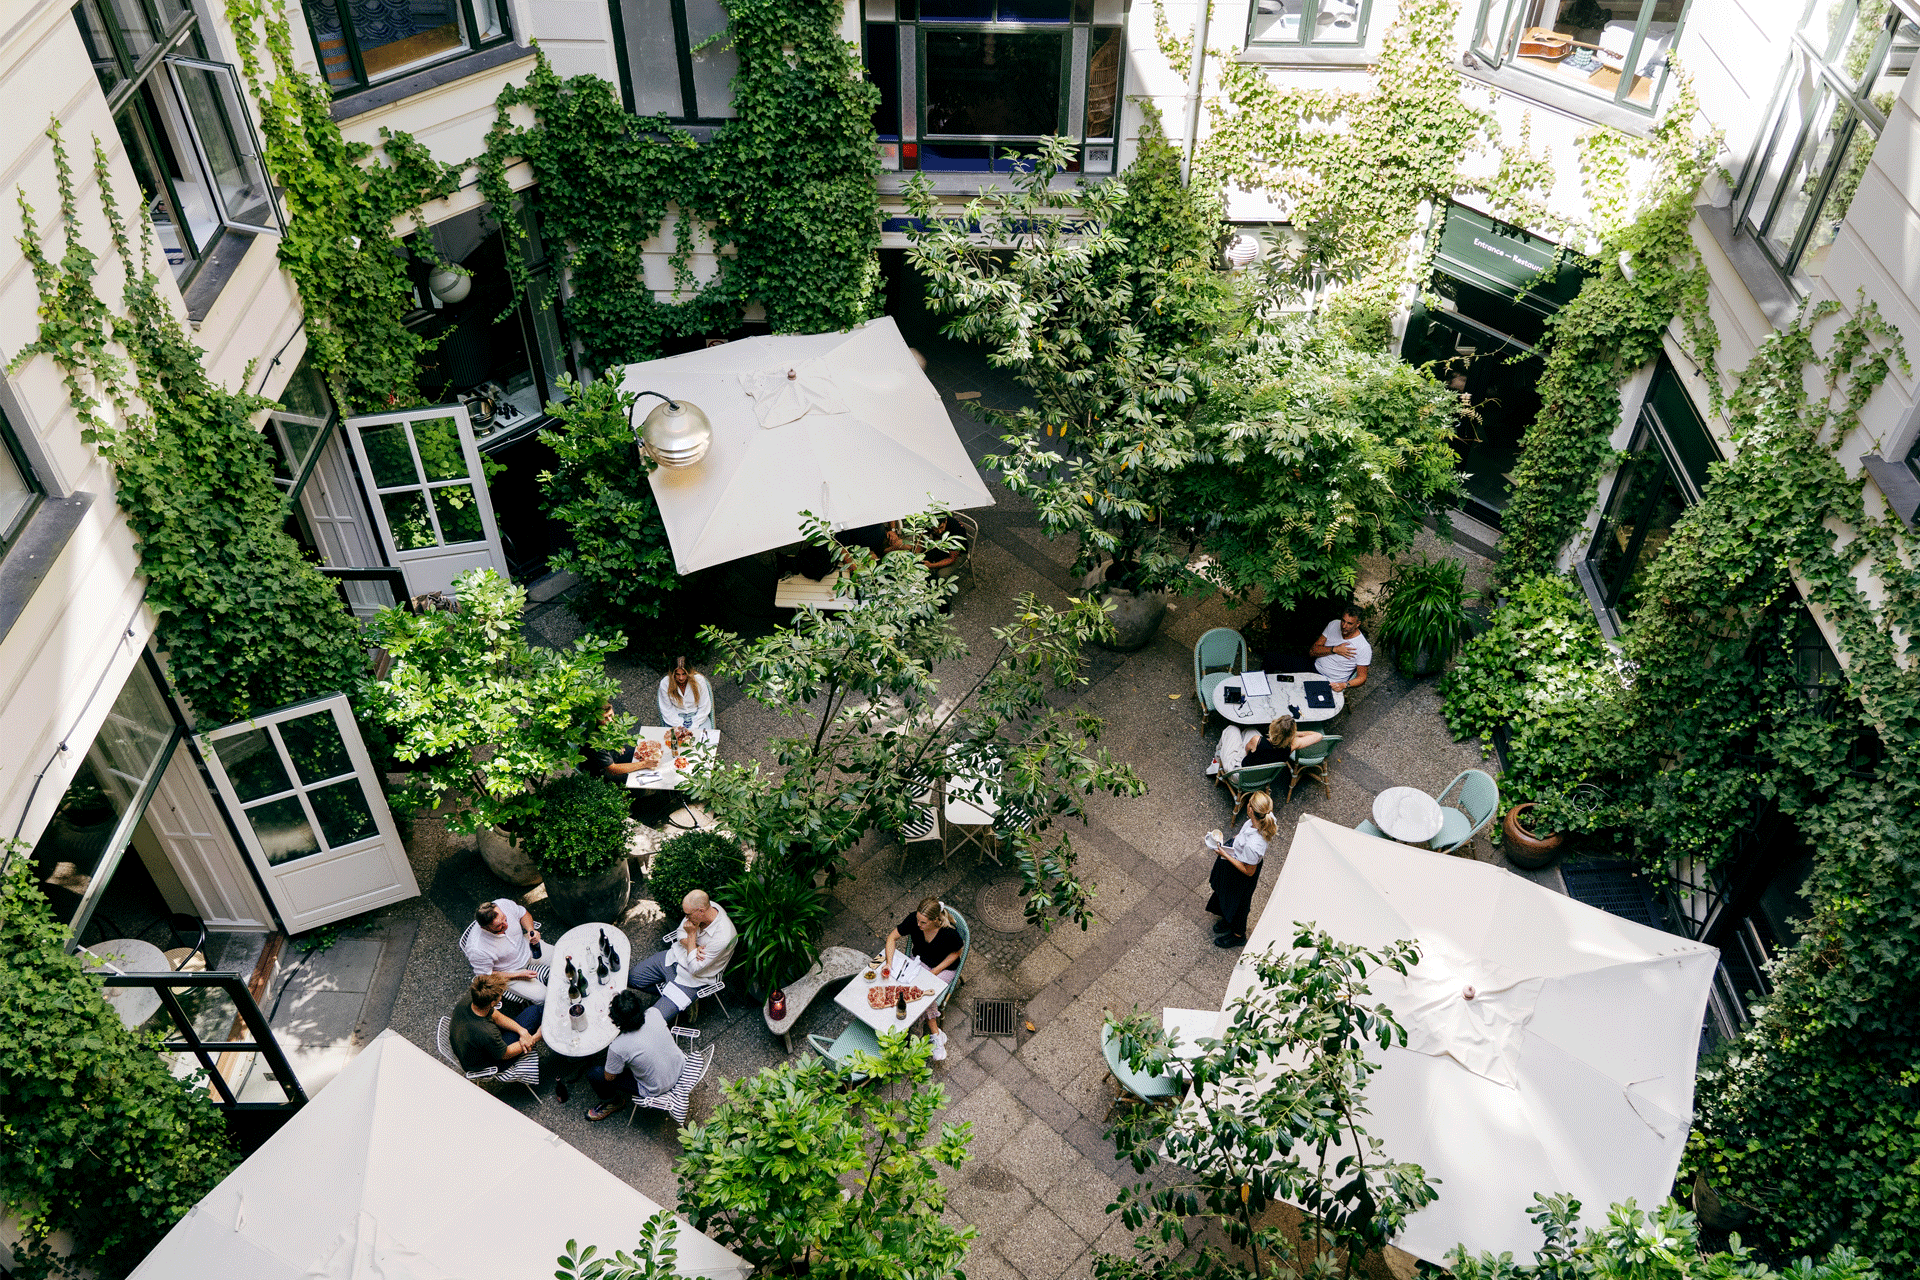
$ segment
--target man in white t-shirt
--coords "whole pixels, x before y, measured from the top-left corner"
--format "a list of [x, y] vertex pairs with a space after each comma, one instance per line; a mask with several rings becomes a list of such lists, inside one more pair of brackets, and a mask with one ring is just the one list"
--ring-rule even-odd
[[1360, 631], [1360, 613], [1353, 605], [1347, 605], [1337, 619], [1331, 621], [1309, 650], [1316, 671], [1330, 680], [1334, 691], [1350, 690], [1365, 683], [1371, 660], [1371, 645]]
[[531, 1004], [541, 1004], [546, 998], [546, 987], [533, 967], [532, 946], [539, 942], [540, 935], [530, 912], [508, 897], [480, 903], [475, 913], [476, 925], [464, 934], [461, 941], [463, 952], [476, 976], [497, 973], [508, 976], [508, 993]]

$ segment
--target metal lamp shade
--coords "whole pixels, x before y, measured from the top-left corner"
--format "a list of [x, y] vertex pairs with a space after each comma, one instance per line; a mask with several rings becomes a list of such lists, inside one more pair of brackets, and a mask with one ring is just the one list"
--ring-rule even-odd
[[641, 429], [641, 448], [662, 467], [675, 468], [693, 466], [705, 457], [711, 445], [712, 427], [704, 411], [685, 401], [659, 403], [644, 419]]

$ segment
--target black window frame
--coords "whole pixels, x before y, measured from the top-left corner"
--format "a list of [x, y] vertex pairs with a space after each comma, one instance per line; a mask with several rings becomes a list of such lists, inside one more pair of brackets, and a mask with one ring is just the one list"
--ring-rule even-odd
[[46, 486], [17, 438], [4, 403], [0, 403], [0, 462], [10, 465], [17, 471], [28, 495], [27, 500], [11, 520], [0, 526], [0, 560], [4, 558], [31, 523], [33, 515], [48, 496]]
[[[455, 0], [461, 41], [460, 47], [370, 77], [366, 70], [363, 51], [353, 21], [350, 0], [299, 0], [320, 69], [320, 76], [336, 101], [400, 80], [410, 75], [515, 41], [509, 0], [490, 0], [501, 29], [496, 35], [479, 40], [476, 35], [480, 30], [475, 0]], [[338, 21], [351, 75], [351, 84], [335, 84], [327, 73], [320, 27], [314, 23], [314, 8], [325, 7]]]
[[[1789, 40], [1789, 65], [1744, 176], [1733, 223], [1735, 236], [1747, 236], [1788, 285], [1805, 295], [1813, 279], [1805, 270], [1809, 246], [1821, 224], [1831, 221], [1835, 232], [1821, 248], [1831, 245], [1850, 207], [1888, 117], [1872, 100], [1872, 90], [1898, 48], [1912, 58], [1920, 54], [1920, 39], [1898, 45], [1894, 39], [1902, 25], [1920, 26], [1912, 14], [1890, 0], [1883, 0], [1885, 15], [1866, 29], [1878, 32], [1853, 80], [1843, 68], [1853, 51], [1854, 22], [1862, 7], [1861, 0], [1840, 0], [1825, 12], [1834, 18], [1833, 29], [1819, 44], [1806, 30], [1821, 9], [1821, 0], [1810, 0]], [[1778, 219], [1788, 206], [1792, 177], [1805, 148], [1818, 145], [1822, 131], [1833, 139], [1831, 149], [1809, 188], [1801, 184], [1806, 200], [1783, 254], [1772, 242]], [[1844, 173], [1851, 184], [1836, 215], [1828, 215], [1826, 207]], [[1756, 213], [1775, 158], [1779, 160], [1778, 179]], [[1816, 92], [1803, 107], [1794, 94], [1803, 82]], [[1854, 149], [1863, 129], [1867, 140], [1863, 152]]]
[[[976, 32], [986, 34], [1058, 33], [1064, 40], [1054, 135], [1073, 139], [1078, 149], [1069, 170], [1095, 177], [1117, 173], [1126, 67], [1126, 20], [1100, 15], [1092, 0], [1073, 0], [1061, 6], [1067, 16], [1057, 20], [1000, 19], [1001, 6], [1015, 7], [1019, 0], [992, 0], [992, 19], [928, 16], [919, 0], [896, 0], [893, 5], [862, 6], [862, 56], [869, 80], [887, 89], [888, 68], [873, 64], [877, 28], [892, 26], [898, 88], [883, 105], [883, 110], [898, 109], [897, 133], [877, 129], [884, 169], [964, 173], [1010, 173], [1015, 165], [1004, 157], [1006, 150], [1030, 150], [1042, 135], [933, 134], [927, 124], [928, 73], [927, 38], [931, 34]], [[1111, 99], [1102, 135], [1089, 136], [1088, 123], [1095, 90], [1095, 64], [1107, 39], [1117, 42], [1111, 85], [1099, 90]], [[954, 158], [935, 159], [928, 147], [981, 150], [985, 156], [978, 165]]]
[[[682, 110], [677, 113], [666, 113], [665, 118], [676, 126], [717, 127], [737, 117], [731, 109], [731, 93], [729, 89], [729, 113], [724, 115], [703, 114], [699, 111], [698, 92], [694, 71], [696, 41], [692, 38], [685, 0], [666, 0], [670, 8]], [[628, 112], [638, 114], [625, 17], [621, 0], [609, 0], [609, 11], [623, 103]], [[721, 32], [697, 42], [702, 49], [713, 43], [724, 44], [726, 33], [724, 27]]]
[[[1531, 0], [1479, 0], [1472, 37], [1467, 51], [1469, 66], [1481, 61], [1495, 68], [1509, 68], [1543, 84], [1559, 86], [1575, 98], [1626, 110], [1650, 118], [1659, 112], [1665, 92], [1671, 83], [1672, 53], [1677, 50], [1684, 36], [1693, 0], [1683, 0], [1659, 73], [1644, 105], [1632, 99], [1632, 84], [1641, 76], [1621, 74], [1611, 96], [1592, 92], [1567, 79], [1535, 70], [1520, 59], [1519, 47], [1528, 28], [1523, 28], [1520, 17]], [[1632, 37], [1622, 69], [1641, 66], [1641, 54], [1658, 0], [1640, 0]], [[1489, 16], [1497, 12], [1499, 21], [1489, 24]]]

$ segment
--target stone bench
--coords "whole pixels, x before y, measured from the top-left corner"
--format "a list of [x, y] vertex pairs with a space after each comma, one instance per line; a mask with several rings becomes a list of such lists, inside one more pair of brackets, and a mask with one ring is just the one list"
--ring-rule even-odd
[[867, 954], [849, 947], [828, 947], [823, 949], [819, 958], [803, 977], [787, 984], [782, 988], [786, 1001], [786, 1017], [777, 1021], [763, 1004], [763, 1017], [769, 1031], [783, 1040], [788, 1051], [792, 1052], [791, 1031], [813, 1001], [830, 984], [845, 980], [862, 970], [869, 961]]

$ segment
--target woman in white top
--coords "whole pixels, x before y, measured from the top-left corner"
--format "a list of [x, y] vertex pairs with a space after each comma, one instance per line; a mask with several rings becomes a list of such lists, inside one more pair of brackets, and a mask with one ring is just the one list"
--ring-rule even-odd
[[1230, 948], [1245, 945], [1250, 906], [1269, 844], [1277, 835], [1277, 823], [1273, 815], [1273, 803], [1267, 791], [1258, 791], [1249, 796], [1249, 817], [1229, 847], [1214, 848], [1218, 855], [1209, 878], [1213, 892], [1206, 909], [1222, 917], [1215, 927], [1217, 947]]
[[670, 728], [682, 727], [698, 730], [714, 729], [712, 689], [706, 677], [693, 670], [685, 656], [676, 656], [671, 673], [661, 679], [658, 688], [658, 707], [664, 726]]

